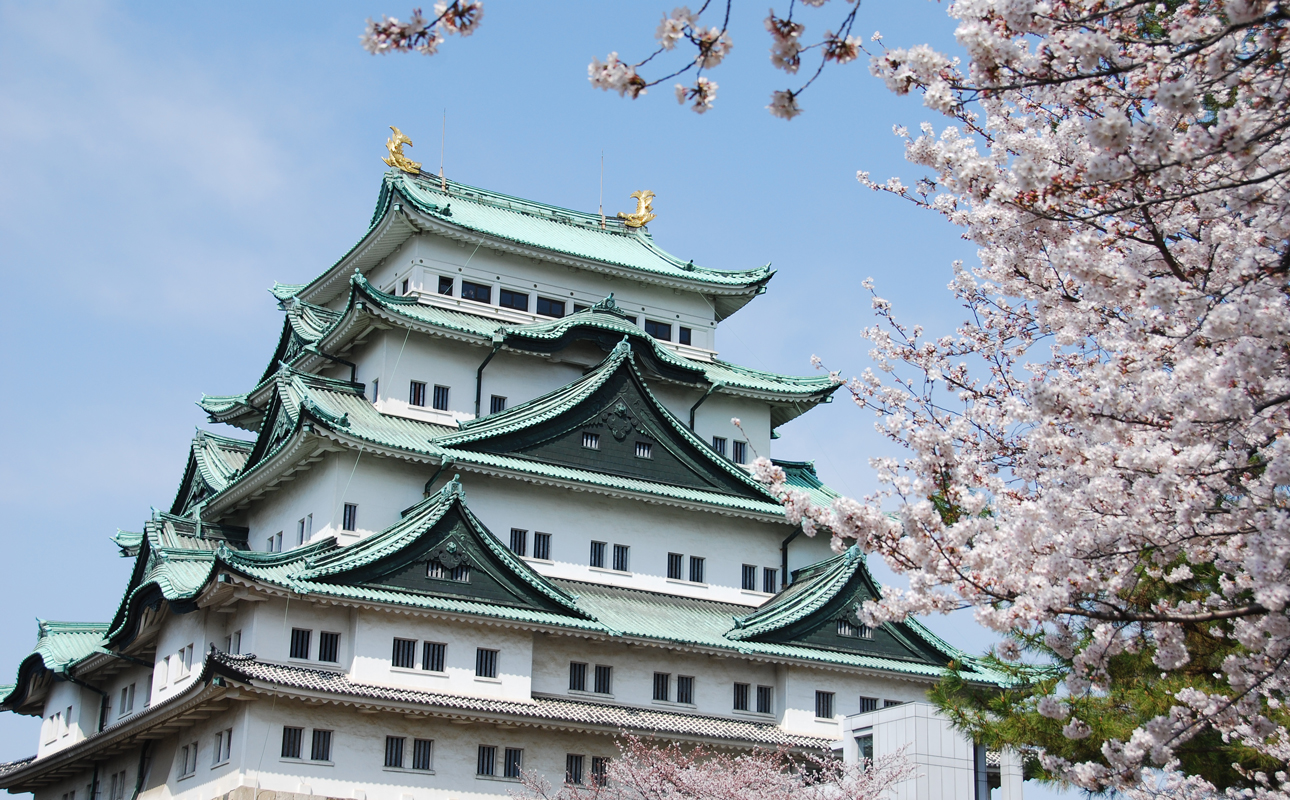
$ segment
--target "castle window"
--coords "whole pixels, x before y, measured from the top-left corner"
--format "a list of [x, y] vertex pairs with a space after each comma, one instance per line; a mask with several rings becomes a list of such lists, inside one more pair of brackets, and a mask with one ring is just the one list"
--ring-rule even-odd
[[517, 555], [522, 557], [526, 555], [527, 545], [527, 530], [512, 528], [510, 534], [510, 549]]
[[690, 676], [678, 676], [677, 681], [676, 702], [679, 704], [694, 705], [694, 677]]
[[446, 644], [433, 642], [423, 642], [423, 648], [422, 669], [426, 671], [443, 673], [445, 668]]
[[839, 619], [837, 622], [837, 633], [839, 637], [873, 639], [873, 633], [872, 629], [865, 625], [853, 622], [846, 619]]
[[629, 571], [629, 546], [617, 544], [613, 545], [613, 569], [617, 571], [625, 572]]
[[385, 757], [384, 766], [388, 768], [402, 768], [404, 761], [405, 737], [400, 737], [386, 736]]
[[764, 714], [769, 714], [773, 713], [773, 687], [769, 686], [758, 686], [756, 697], [756, 712]]
[[496, 414], [506, 410], [507, 398], [503, 396], [492, 395], [490, 401], [490, 414]]
[[667, 559], [667, 578], [675, 580], [681, 580], [683, 568], [683, 555], [678, 553], [669, 553]]
[[748, 591], [756, 591], [757, 567], [754, 565], [743, 564], [742, 567], [742, 577], [741, 589]]
[[663, 673], [655, 672], [653, 679], [653, 699], [657, 701], [669, 701], [671, 693], [671, 675], [668, 673]]
[[587, 432], [582, 433], [582, 447], [588, 449], [599, 450], [599, 435], [595, 433]]
[[774, 568], [763, 568], [763, 592], [771, 594], [776, 593], [778, 584], [778, 570]]
[[533, 558], [543, 560], [550, 560], [550, 556], [551, 534], [545, 533], [535, 532], [534, 537]]
[[586, 691], [587, 679], [587, 664], [580, 662], [570, 662], [570, 674], [569, 689], [572, 691]]
[[520, 778], [522, 767], [522, 762], [523, 750], [518, 748], [506, 748], [504, 754], [504, 777], [514, 779]]
[[311, 761], [331, 762], [332, 731], [315, 729], [312, 733], [311, 752]]
[[679, 343], [685, 345], [692, 345], [692, 330], [687, 327], [680, 327], [678, 339]]
[[732, 460], [738, 464], [747, 464], [747, 443], [743, 441], [734, 441], [732, 444]]
[[821, 719], [832, 720], [834, 716], [834, 708], [835, 692], [815, 691], [815, 715], [817, 719]]
[[671, 324], [646, 319], [645, 324], [645, 329], [646, 333], [655, 338], [664, 341], [671, 341]]
[[333, 632], [321, 632], [320, 635], [318, 653], [318, 662], [337, 663], [339, 659], [339, 650], [340, 634]]
[[715, 435], [712, 439], [712, 449], [720, 456], [725, 457], [727, 450], [727, 439], [724, 437], [717, 437]]
[[582, 785], [584, 781], [583, 772], [584, 760], [584, 756], [579, 754], [567, 754], [566, 759], [566, 775], [565, 782], [574, 785]]
[[635, 455], [637, 458], [650, 459], [652, 458], [652, 444], [645, 442], [636, 442], [635, 447]]
[[416, 770], [427, 771], [432, 770], [433, 760], [433, 740], [423, 739], [414, 739], [413, 746], [413, 754], [412, 769]]
[[477, 762], [477, 775], [486, 776], [493, 776], [495, 773], [496, 759], [496, 746], [480, 745], [478, 749]]
[[446, 411], [449, 409], [449, 387], [437, 385], [435, 385], [433, 395], [433, 407], [435, 410]]
[[346, 531], [357, 531], [357, 504], [349, 503], [345, 503], [343, 509], [342, 529]]
[[595, 568], [604, 568], [605, 562], [606, 542], [591, 541], [589, 565]]
[[903, 705], [905, 701], [886, 699], [888, 700], [884, 700], [883, 707], [888, 708]]
[[[194, 742], [182, 747], [179, 756], [179, 778], [189, 777], [195, 773], [198, 750], [198, 743]], [[111, 776], [111, 781], [109, 787], [109, 794], [114, 800], [119, 794], [123, 794], [125, 781], [123, 772]]]
[[125, 716], [133, 712], [136, 688], [136, 684], [133, 683], [122, 688], [119, 710], [119, 716]]
[[499, 651], [491, 649], [481, 648], [477, 648], [476, 671], [476, 676], [484, 678], [497, 678], [498, 658]]
[[379, 400], [379, 379], [375, 378], [372, 381], [372, 401], [375, 405]]
[[604, 757], [592, 757], [591, 764], [591, 780], [593, 786], [605, 786], [607, 781], [608, 758]]
[[529, 295], [526, 293], [517, 292], [503, 288], [499, 294], [499, 306], [516, 310], [527, 312], [529, 305]]
[[415, 668], [415, 660], [416, 640], [397, 638], [393, 638], [392, 657], [392, 667], [410, 669]]
[[461, 298], [487, 304], [491, 303], [491, 287], [487, 285], [477, 284], [463, 280], [461, 286]]
[[696, 583], [704, 583], [705, 571], [705, 559], [701, 557], [690, 556], [690, 560], [689, 581]]
[[536, 314], [544, 316], [558, 318], [565, 316], [565, 302], [546, 298], [539, 296], [536, 305]]
[[873, 697], [859, 696], [859, 713], [868, 713], [878, 710], [879, 699]]
[[733, 709], [737, 711], [749, 711], [749, 701], [750, 687], [748, 683], [734, 683], [733, 702]]
[[309, 659], [311, 644], [311, 637], [312, 631], [308, 629], [293, 628], [291, 632], [289, 657], [293, 659], [305, 660]]
[[577, 313], [579, 312], [588, 310], [589, 307], [585, 305], [574, 303], [573, 306], [573, 313]]
[[422, 381], [414, 381], [410, 381], [409, 404], [413, 406], [422, 407], [426, 406], [426, 383]]
[[403, 279], [401, 284], [400, 295], [407, 295], [409, 292], [409, 279]]
[[602, 665], [596, 665], [594, 672], [594, 681], [593, 692], [599, 694], [612, 694], [612, 666]]
[[438, 280], [438, 294], [446, 296], [453, 296], [454, 281], [452, 277], [442, 276]]
[[216, 735], [212, 757], [212, 766], [216, 766], [228, 762], [231, 756], [232, 729], [230, 728], [217, 733]]
[[462, 563], [450, 569], [445, 567], [441, 562], [435, 560], [427, 563], [427, 577], [441, 580], [445, 580], [462, 583], [469, 583], [470, 577], [469, 565]]
[[301, 753], [303, 734], [303, 728], [295, 727], [284, 727], [282, 736], [281, 757], [289, 759], [300, 759]]

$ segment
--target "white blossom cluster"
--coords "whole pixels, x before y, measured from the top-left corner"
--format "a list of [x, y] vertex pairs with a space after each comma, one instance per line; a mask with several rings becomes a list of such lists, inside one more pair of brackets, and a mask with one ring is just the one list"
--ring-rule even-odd
[[383, 17], [380, 22], [368, 18], [366, 29], [360, 40], [364, 49], [373, 54], [385, 54], [393, 52], [418, 52], [424, 55], [434, 55], [444, 40], [444, 33], [468, 36], [479, 26], [483, 16], [483, 4], [478, 0], [454, 0], [449, 3], [440, 2], [435, 5], [435, 18], [427, 21], [420, 8], [414, 9], [409, 19], [404, 21], [391, 17]]
[[[1208, 797], [1214, 789], [1176, 771], [1175, 748], [1207, 728], [1282, 765], [1290, 760], [1284, 701], [1290, 676], [1290, 253], [1290, 15], [1272, 0], [958, 0], [950, 7], [968, 67], [927, 47], [888, 50], [873, 59], [872, 69], [895, 93], [921, 92], [926, 106], [952, 119], [940, 132], [927, 123], [915, 135], [898, 128], [909, 160], [930, 171], [912, 193], [900, 180], [859, 182], [941, 213], [979, 246], [980, 267], [957, 266], [950, 286], [970, 312], [955, 334], [932, 340], [896, 321], [886, 300], [872, 299], [880, 323], [865, 332], [877, 367], [843, 383], [859, 406], [876, 412], [880, 431], [908, 449], [908, 458], [872, 460], [886, 489], [861, 501], [843, 498], [824, 511], [784, 484], [783, 471], [760, 459], [757, 473], [783, 497], [790, 519], [830, 531], [838, 548], [856, 541], [908, 576], [910, 587], [865, 604], [861, 615], [870, 624], [971, 605], [979, 622], [1001, 633], [1045, 634], [1047, 646], [1071, 664], [1059, 692], [1036, 707], [1075, 740], [1089, 735], [1093, 720], [1078, 717], [1081, 700], [1109, 690], [1108, 659], [1127, 652], [1148, 654], [1163, 677], [1195, 659], [1184, 627], [1231, 646], [1215, 678], [1222, 690], [1178, 690], [1171, 710], [1101, 748], [1102, 760], [1070, 764], [1048, 757], [1044, 766], [1084, 789], [1120, 789], [1134, 796]], [[1285, 772], [1251, 773], [1243, 796], [1288, 797]], [[999, 651], [1004, 659], [1021, 657], [1014, 642]]]

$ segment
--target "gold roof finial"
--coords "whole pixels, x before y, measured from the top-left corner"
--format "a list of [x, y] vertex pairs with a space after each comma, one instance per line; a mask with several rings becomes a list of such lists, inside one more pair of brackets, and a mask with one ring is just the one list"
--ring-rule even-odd
[[410, 160], [403, 152], [404, 145], [413, 146], [413, 142], [395, 126], [389, 126], [394, 133], [386, 143], [389, 156], [382, 159], [386, 164], [411, 174], [419, 174], [421, 164]]
[[652, 200], [656, 194], [648, 189], [634, 192], [629, 196], [637, 200], [637, 207], [635, 212], [630, 214], [619, 212], [616, 217], [624, 220], [625, 225], [632, 228], [640, 228], [657, 217], [652, 211]]

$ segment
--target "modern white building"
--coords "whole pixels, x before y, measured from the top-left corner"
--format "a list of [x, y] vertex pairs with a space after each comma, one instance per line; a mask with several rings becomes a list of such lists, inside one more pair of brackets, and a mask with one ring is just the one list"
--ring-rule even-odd
[[[850, 715], [904, 713], [960, 654], [914, 622], [868, 629], [854, 615], [855, 604], [879, 591], [855, 549], [835, 556], [824, 539], [801, 536], [745, 464], [771, 454], [777, 428], [828, 399], [835, 386], [825, 377], [783, 377], [721, 361], [715, 350], [716, 326], [764, 290], [772, 270], [719, 271], [662, 252], [645, 229], [395, 169], [385, 175], [371, 225], [352, 249], [309, 283], [272, 287], [286, 321], [266, 367], [249, 392], [200, 400], [212, 422], [242, 430], [241, 436], [197, 432], [172, 506], [114, 542], [135, 567], [124, 593], [103, 623], [44, 622], [13, 686], [0, 687], [0, 709], [44, 719], [33, 757], [0, 766], [0, 787], [48, 800], [272, 799], [286, 795], [374, 800], [441, 800], [506, 796], [521, 769], [587, 784], [602, 771], [622, 730], [733, 749], [786, 745], [801, 750], [834, 748]], [[780, 462], [792, 483], [823, 504], [833, 497], [808, 463]]]

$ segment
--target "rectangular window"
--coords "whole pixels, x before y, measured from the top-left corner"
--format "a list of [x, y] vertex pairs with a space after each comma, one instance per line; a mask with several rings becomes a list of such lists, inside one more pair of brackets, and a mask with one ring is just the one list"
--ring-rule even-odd
[[320, 632], [318, 655], [318, 662], [337, 663], [339, 659], [339, 650], [340, 634], [332, 632]]
[[415, 660], [416, 640], [398, 638], [394, 638], [392, 649], [392, 667], [411, 669], [415, 667]]
[[574, 303], [572, 307], [573, 309], [573, 313], [577, 313], [579, 312], [588, 310], [588, 306], [576, 303]]
[[712, 439], [712, 449], [720, 456], [725, 457], [727, 452], [727, 439], [724, 437], [718, 437], [714, 436]]
[[477, 762], [477, 775], [492, 776], [495, 774], [496, 759], [496, 746], [480, 745], [478, 749]]
[[346, 531], [357, 531], [357, 504], [349, 503], [345, 503], [343, 509], [342, 529]]
[[650, 319], [646, 319], [645, 324], [645, 329], [646, 333], [655, 338], [664, 341], [671, 341], [671, 325], [668, 323], [658, 322]]
[[409, 291], [409, 279], [403, 279], [401, 283], [400, 294], [403, 295], [407, 295]]
[[427, 563], [427, 577], [442, 580], [447, 580], [462, 583], [469, 583], [470, 579], [469, 565], [464, 563], [450, 569], [444, 566], [440, 561], [434, 560]]
[[461, 286], [461, 298], [487, 304], [491, 302], [491, 286], [479, 284], [463, 280]]
[[567, 754], [566, 759], [566, 783], [574, 785], [582, 785], [584, 781], [583, 769], [584, 759], [583, 755], [573, 754]]
[[565, 312], [565, 304], [563, 301], [546, 298], [539, 296], [536, 305], [536, 313], [543, 316], [559, 318], [564, 316]]
[[873, 639], [873, 630], [865, 625], [845, 619], [839, 619], [837, 622], [837, 635], [841, 637], [850, 638], [854, 638]]
[[679, 328], [679, 333], [678, 340], [680, 344], [687, 345], [692, 345], [692, 329], [683, 326]]
[[595, 433], [587, 432], [582, 433], [582, 447], [586, 449], [599, 450], [599, 435]]
[[733, 709], [737, 711], [749, 711], [749, 703], [750, 687], [748, 683], [734, 683], [733, 700]]
[[778, 570], [774, 568], [763, 568], [763, 592], [773, 594], [778, 591]]
[[281, 754], [281, 758], [299, 759], [301, 756], [301, 750], [303, 735], [303, 729], [296, 727], [283, 727]]
[[735, 440], [732, 444], [732, 460], [738, 464], [747, 464], [747, 442]]
[[883, 708], [888, 708], [897, 706], [902, 705], [905, 701], [886, 699], [883, 703]]
[[125, 716], [133, 712], [136, 684], [133, 683], [122, 688], [118, 716]]
[[311, 752], [311, 760], [327, 762], [331, 761], [332, 731], [315, 729], [312, 733]]
[[422, 381], [410, 381], [409, 404], [413, 406], [422, 407], [426, 406], [426, 383]]
[[433, 408], [436, 410], [445, 411], [449, 410], [449, 387], [439, 385], [435, 385], [433, 389]]
[[524, 557], [527, 553], [527, 530], [512, 528], [510, 534], [510, 548], [514, 554]]
[[499, 306], [503, 307], [527, 312], [529, 305], [529, 294], [518, 292], [503, 288], [499, 291]]
[[741, 587], [743, 590], [756, 591], [757, 575], [757, 566], [745, 564], [742, 567], [742, 580]]
[[504, 777], [513, 779], [517, 779], [521, 776], [523, 750], [518, 748], [506, 748], [504, 754]]
[[681, 580], [683, 568], [683, 555], [676, 553], [669, 553], [667, 560], [667, 578], [675, 580]]
[[757, 686], [756, 703], [756, 712], [764, 714], [773, 714], [773, 686]]
[[402, 768], [404, 763], [405, 737], [399, 737], [387, 736], [385, 746], [385, 757], [384, 766], [388, 768]]
[[816, 717], [820, 719], [832, 719], [834, 716], [834, 705], [835, 695], [833, 692], [815, 691], [815, 709]]
[[690, 556], [690, 574], [689, 578], [691, 582], [698, 583], [704, 583], [705, 571], [705, 559], [701, 557]]
[[312, 631], [307, 629], [293, 628], [291, 633], [289, 658], [306, 660], [309, 658], [311, 646], [311, 639]]
[[637, 458], [652, 459], [652, 444], [645, 442], [636, 442], [635, 447], [635, 455]]
[[613, 545], [613, 570], [625, 572], [629, 571], [629, 546], [617, 544]]
[[446, 644], [434, 642], [423, 642], [423, 648], [422, 669], [426, 671], [443, 673], [445, 668]]
[[229, 761], [231, 757], [231, 749], [233, 732], [231, 728], [216, 734], [215, 746], [213, 756], [213, 765], [223, 764]]
[[587, 683], [587, 664], [580, 662], [570, 662], [570, 668], [569, 689], [573, 691], [585, 691]]
[[590, 567], [603, 568], [605, 564], [606, 543], [593, 541], [590, 546]]
[[591, 781], [593, 786], [604, 786], [607, 782], [607, 775], [609, 759], [605, 757], [593, 757], [591, 760]]
[[453, 277], [441, 276], [438, 279], [438, 294], [446, 296], [453, 296], [454, 282]]
[[[182, 778], [192, 775], [195, 771], [193, 764], [196, 754], [196, 748], [195, 744], [185, 745], [180, 749], [178, 761], [178, 777]], [[119, 780], [119, 773], [115, 773], [110, 776], [108, 787], [108, 800], [115, 800], [123, 782]]]
[[876, 711], [879, 707], [879, 699], [874, 697], [859, 696], [859, 713], [867, 713]]
[[305, 521], [302, 517], [297, 524], [296, 546], [303, 545], [305, 541]]
[[372, 401], [374, 404], [378, 402], [380, 397], [379, 388], [379, 379], [375, 377], [372, 381]]
[[536, 532], [534, 536], [533, 559], [550, 560], [550, 551], [551, 535], [547, 533]]
[[490, 401], [490, 414], [496, 414], [505, 410], [506, 406], [507, 398], [503, 396], [492, 395]]
[[[117, 791], [113, 800], [124, 800], [126, 790], [127, 786], [126, 781], [126, 771], [122, 770], [116, 774]], [[197, 751], [197, 743], [192, 743], [190, 751], [192, 761], [190, 774], [195, 771], [196, 767]], [[69, 794], [69, 800], [73, 800], [74, 796], [74, 792]]]
[[694, 677], [690, 676], [678, 676], [677, 680], [676, 695], [676, 702], [680, 704], [694, 705]]
[[[191, 671], [194, 649], [194, 645], [190, 644], [179, 651], [179, 656], [182, 664], [181, 677], [185, 677], [189, 675]], [[69, 719], [70, 717], [70, 708], [69, 710]]]
[[594, 684], [593, 691], [598, 694], [612, 694], [612, 667], [605, 665], [596, 665], [594, 671]]
[[476, 676], [486, 678], [497, 678], [498, 656], [499, 651], [491, 649], [477, 648], [476, 671]]
[[433, 768], [433, 740], [425, 739], [414, 739], [413, 746], [413, 752], [412, 769], [417, 770], [428, 771]]
[[873, 737], [871, 733], [870, 735], [856, 737], [856, 741], [859, 759], [863, 762], [867, 762], [871, 764], [873, 760]]
[[657, 701], [670, 701], [671, 693], [671, 675], [668, 673], [661, 673], [655, 672], [653, 682], [653, 699]]

